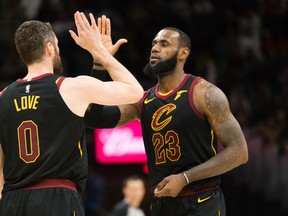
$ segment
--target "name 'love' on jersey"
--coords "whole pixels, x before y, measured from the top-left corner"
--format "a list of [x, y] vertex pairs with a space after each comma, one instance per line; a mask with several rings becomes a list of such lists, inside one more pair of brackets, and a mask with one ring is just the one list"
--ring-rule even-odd
[[[165, 95], [161, 95], [158, 91], [158, 84], [147, 91], [142, 99], [140, 103], [142, 132], [144, 141], [148, 164], [148, 169], [151, 182], [152, 190], [156, 187], [159, 182], [163, 180], [166, 176], [183, 172], [206, 161], [217, 154], [217, 141], [208, 122], [202, 114], [198, 111], [193, 102], [193, 92], [195, 84], [202, 78], [188, 74], [177, 88]], [[220, 184], [220, 176], [214, 177], [194, 182], [186, 186], [185, 189], [197, 190]]]
[[74, 182], [77, 186], [78, 191], [82, 191], [85, 187], [88, 167], [86, 151], [86, 146], [84, 142], [84, 118], [74, 114], [67, 106], [59, 92], [59, 88], [64, 78], [57, 75], [45, 74], [29, 81], [21, 79], [17, 80], [0, 93], [0, 143], [3, 149], [4, 155], [4, 170], [5, 183], [3, 191], [4, 192], [25, 187], [46, 178], [68, 179]]

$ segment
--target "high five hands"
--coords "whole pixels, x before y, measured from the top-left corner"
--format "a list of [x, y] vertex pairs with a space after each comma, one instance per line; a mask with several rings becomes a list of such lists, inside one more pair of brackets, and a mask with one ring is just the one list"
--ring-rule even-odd
[[127, 40], [123, 38], [119, 39], [115, 44], [112, 43], [111, 32], [111, 23], [110, 19], [103, 15], [97, 19], [97, 25], [95, 19], [92, 13], [89, 13], [89, 16], [91, 24], [89, 22], [84, 13], [78, 11], [74, 14], [74, 18], [77, 31], [77, 35], [74, 31], [70, 30], [69, 31], [76, 44], [87, 50], [91, 53], [91, 48], [96, 48], [101, 49], [104, 47], [112, 56], [116, 53], [122, 44], [127, 43]]
[[111, 35], [111, 22], [109, 18], [108, 18], [104, 15], [100, 16], [97, 21], [98, 23], [98, 27], [101, 35], [101, 39], [103, 44], [108, 51], [109, 51], [111, 55], [115, 55], [115, 54], [118, 50], [122, 44], [127, 43], [127, 39], [122, 38], [120, 39], [113, 45]]
[[70, 30], [69, 31], [76, 44], [87, 50], [92, 54], [91, 52], [96, 51], [98, 51], [105, 48], [101, 40], [101, 36], [94, 17], [92, 13], [89, 14], [91, 25], [89, 22], [84, 13], [82, 12], [77, 11], [74, 15], [75, 25], [76, 25], [77, 35], [74, 31]]

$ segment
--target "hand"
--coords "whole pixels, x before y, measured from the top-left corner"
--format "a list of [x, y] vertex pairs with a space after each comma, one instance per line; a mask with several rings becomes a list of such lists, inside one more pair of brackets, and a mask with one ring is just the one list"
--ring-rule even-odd
[[180, 192], [186, 184], [186, 181], [182, 173], [178, 174], [168, 176], [161, 181], [157, 186], [154, 191], [154, 195], [158, 197], [163, 197], [167, 196], [172, 197], [176, 197]]
[[91, 13], [89, 15], [91, 23], [91, 26], [90, 24], [83, 12], [79, 12], [77, 11], [74, 15], [75, 24], [76, 26], [78, 35], [74, 32], [71, 30], [69, 30], [71, 36], [78, 45], [87, 50], [92, 54], [92, 51], [94, 54], [98, 54], [97, 51], [105, 50], [105, 48], [101, 40], [101, 37], [100, 32], [96, 24], [94, 17]]
[[123, 39], [119, 39], [113, 46], [111, 35], [111, 22], [109, 18], [108, 18], [104, 15], [101, 16], [103, 17], [99, 17], [97, 21], [98, 26], [101, 36], [101, 40], [106, 49], [110, 52], [111, 55], [115, 55], [116, 51], [117, 52], [121, 45], [122, 45], [125, 43], [127, 43], [127, 40], [122, 38]]

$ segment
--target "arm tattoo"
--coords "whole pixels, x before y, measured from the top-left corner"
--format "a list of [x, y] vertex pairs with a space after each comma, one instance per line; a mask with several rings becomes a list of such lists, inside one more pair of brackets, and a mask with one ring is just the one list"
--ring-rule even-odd
[[211, 118], [210, 118], [212, 126], [219, 141], [223, 144], [229, 142], [234, 139], [234, 140], [239, 137], [239, 131], [237, 126], [233, 120], [234, 119], [229, 117], [231, 112], [230, 111], [229, 104], [227, 99], [224, 93], [212, 84], [207, 84], [206, 89], [204, 96], [205, 100], [205, 104], [207, 108], [211, 115]]
[[213, 85], [212, 84], [209, 84], [206, 86], [206, 90], [204, 95], [205, 101], [205, 103], [208, 109], [213, 115], [214, 116], [216, 121], [219, 122], [221, 122], [225, 120], [229, 111], [229, 106], [227, 101], [222, 92]]

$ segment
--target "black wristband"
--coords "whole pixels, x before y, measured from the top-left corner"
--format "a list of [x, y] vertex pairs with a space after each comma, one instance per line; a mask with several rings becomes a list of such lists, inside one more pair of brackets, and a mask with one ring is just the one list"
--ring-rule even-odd
[[103, 67], [102, 64], [95, 62], [93, 62], [93, 65], [100, 67]]
[[89, 128], [115, 128], [118, 123], [120, 119], [121, 115], [120, 110], [118, 106], [106, 106], [95, 104], [90, 104], [88, 109], [86, 111], [84, 118], [85, 122], [85, 126]]
[[102, 81], [105, 81], [106, 80], [106, 76], [107, 72], [106, 70], [97, 70], [93, 68], [92, 68], [91, 72], [91, 76], [98, 79]]

